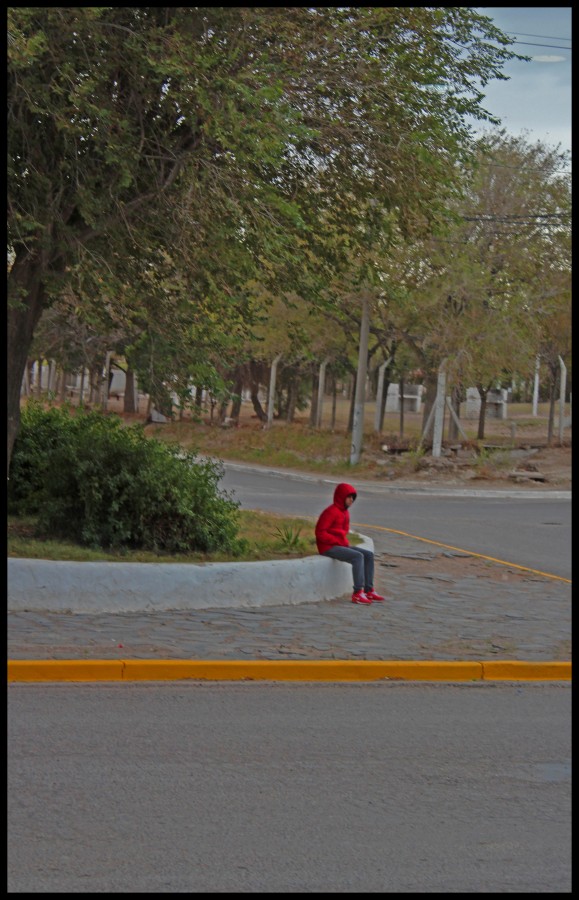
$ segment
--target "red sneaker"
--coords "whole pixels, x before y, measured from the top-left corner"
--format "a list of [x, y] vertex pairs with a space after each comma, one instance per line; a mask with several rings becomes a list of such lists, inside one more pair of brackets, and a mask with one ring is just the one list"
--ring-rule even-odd
[[374, 602], [384, 601], [385, 597], [380, 595], [373, 589], [369, 591], [365, 591], [367, 598]]
[[354, 592], [352, 596], [352, 603], [370, 604], [373, 602], [367, 595], [364, 591], [360, 590]]

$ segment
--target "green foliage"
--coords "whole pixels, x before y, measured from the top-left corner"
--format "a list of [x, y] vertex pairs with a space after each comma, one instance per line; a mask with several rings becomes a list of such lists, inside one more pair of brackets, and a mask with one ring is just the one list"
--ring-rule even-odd
[[382, 228], [386, 247], [396, 226], [404, 234], [427, 233], [458, 186], [457, 165], [469, 156], [471, 138], [465, 115], [488, 121], [476, 83], [499, 77], [512, 42], [474, 9], [455, 7], [175, 7], [8, 7], [8, 240], [12, 263], [9, 273], [8, 412], [10, 448], [18, 427], [20, 388], [32, 333], [40, 315], [66, 292], [74, 293], [74, 309], [118, 336], [116, 350], [163, 401], [163, 383], [178, 376], [178, 393], [199, 375], [198, 360], [217, 368], [247, 329], [254, 312], [248, 285], [256, 279], [275, 294], [292, 289], [313, 304], [335, 271], [360, 257], [359, 271], [373, 271], [366, 252], [369, 203], [378, 201], [381, 217], [373, 216], [372, 232]]
[[284, 550], [292, 552], [296, 552], [303, 549], [304, 543], [301, 537], [302, 526], [283, 525], [276, 528], [275, 533], [278, 539], [279, 546]]
[[[51, 275], [66, 271], [65, 281], [79, 260], [105, 278], [114, 271], [120, 283], [146, 282], [149, 259], [165, 248], [190, 280], [197, 300], [237, 301], [236, 292], [253, 275], [282, 286], [306, 277], [307, 237], [365, 244], [350, 220], [354, 198], [376, 197], [408, 222], [436, 207], [441, 185], [453, 190], [456, 162], [467, 150], [470, 135], [463, 116], [489, 119], [472, 81], [500, 78], [502, 65], [512, 57], [509, 39], [471, 8], [220, 8], [65, 8], [9, 7], [8, 11], [9, 239], [18, 259], [42, 247]], [[69, 268], [51, 265], [65, 257]]]
[[[123, 427], [121, 419], [92, 411], [71, 416], [29, 404], [23, 412], [21, 432], [15, 445], [11, 470], [9, 508], [15, 512], [38, 512], [38, 527], [43, 533], [75, 540], [84, 546], [110, 548], [133, 548], [174, 553], [196, 551], [239, 550], [237, 504], [217, 488], [223, 471], [217, 462], [197, 460], [196, 453], [148, 439], [141, 426]], [[31, 479], [34, 489], [27, 493], [21, 479]], [[39, 443], [48, 438], [48, 444]]]
[[50, 477], [50, 462], [53, 452], [71, 439], [71, 425], [73, 421], [67, 407], [54, 407], [47, 409], [38, 401], [30, 400], [22, 412], [22, 428], [11, 461], [8, 485], [8, 513], [22, 516], [38, 513], [42, 505], [45, 487]]

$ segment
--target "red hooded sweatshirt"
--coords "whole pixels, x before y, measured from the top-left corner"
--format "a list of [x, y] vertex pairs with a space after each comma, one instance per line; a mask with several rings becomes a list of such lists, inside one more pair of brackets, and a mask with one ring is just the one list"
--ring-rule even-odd
[[322, 554], [334, 546], [349, 546], [347, 535], [350, 529], [350, 516], [344, 500], [351, 494], [356, 498], [356, 489], [347, 483], [339, 483], [335, 489], [333, 503], [322, 512], [316, 524], [315, 531], [318, 552]]

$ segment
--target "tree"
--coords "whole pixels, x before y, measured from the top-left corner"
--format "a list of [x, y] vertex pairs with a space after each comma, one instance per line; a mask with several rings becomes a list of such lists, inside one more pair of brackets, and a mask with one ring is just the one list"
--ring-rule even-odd
[[[162, 247], [179, 261], [195, 288], [195, 298], [206, 296], [197, 281], [210, 281], [210, 296], [235, 303], [235, 286], [250, 272], [279, 285], [299, 278], [304, 269], [303, 249], [321, 203], [339, 221], [349, 189], [361, 196], [379, 195], [397, 213], [407, 232], [436, 211], [442, 182], [452, 191], [454, 163], [467, 151], [470, 136], [464, 115], [488, 118], [472, 79], [500, 78], [503, 62], [512, 57], [507, 37], [471, 8], [85, 8], [10, 8], [8, 70], [9, 246], [14, 258], [9, 274], [8, 353], [8, 464], [18, 427], [20, 386], [32, 338], [41, 313], [59, 297], [74, 271], [91, 270], [122, 284], [127, 278], [126, 260], [138, 259], [143, 273]], [[227, 249], [224, 257], [216, 259], [215, 249]], [[320, 190], [313, 203], [312, 184]]]
[[[404, 281], [409, 296], [396, 307], [400, 333], [412, 347], [431, 387], [430, 400], [432, 404], [437, 371], [443, 359], [448, 359], [447, 370], [450, 382], [462, 389], [476, 384], [482, 397], [479, 438], [484, 437], [485, 393], [501, 378], [529, 372], [546, 333], [546, 308], [553, 314], [553, 304], [570, 303], [570, 268], [569, 243], [570, 200], [568, 179], [562, 169], [567, 161], [564, 154], [539, 142], [532, 144], [499, 131], [485, 136], [479, 143], [474, 167], [463, 173], [466, 193], [449, 225], [424, 242], [417, 242], [407, 255]], [[559, 339], [555, 352], [552, 346], [550, 356], [569, 351], [567, 343]]]

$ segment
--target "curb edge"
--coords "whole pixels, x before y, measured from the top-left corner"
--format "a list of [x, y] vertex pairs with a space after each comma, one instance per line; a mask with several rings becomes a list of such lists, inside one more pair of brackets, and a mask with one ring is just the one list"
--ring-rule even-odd
[[213, 681], [297, 681], [307, 682], [398, 681], [567, 681], [571, 681], [571, 661], [450, 661], [422, 660], [416, 661], [386, 660], [288, 660], [280, 661], [258, 660], [83, 660], [66, 659], [62, 660], [8, 660], [8, 682], [33, 683], [51, 682], [174, 681], [190, 680]]

